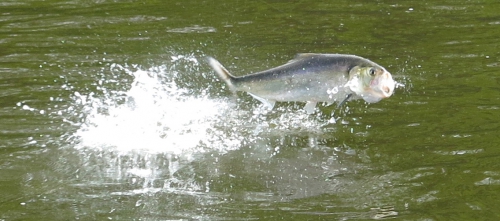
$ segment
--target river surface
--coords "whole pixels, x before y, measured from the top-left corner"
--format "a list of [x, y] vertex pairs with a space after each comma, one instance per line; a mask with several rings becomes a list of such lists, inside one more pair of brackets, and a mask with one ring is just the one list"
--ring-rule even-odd
[[[28, 0], [3, 0], [0, 6], [0, 220], [339, 220], [399, 219], [404, 220], [500, 220], [500, 214], [500, 45], [500, 2], [488, 0], [400, 1], [391, 0], [291, 1], [200, 1]], [[316, 114], [308, 115], [302, 109], [303, 103], [281, 103], [267, 113], [258, 102], [243, 92], [234, 97], [204, 61], [205, 56], [215, 56], [233, 75], [242, 75], [267, 69], [284, 63], [302, 52], [357, 54], [377, 62], [391, 72], [399, 86], [391, 98], [370, 105], [361, 100], [351, 101], [342, 107], [320, 105]]]

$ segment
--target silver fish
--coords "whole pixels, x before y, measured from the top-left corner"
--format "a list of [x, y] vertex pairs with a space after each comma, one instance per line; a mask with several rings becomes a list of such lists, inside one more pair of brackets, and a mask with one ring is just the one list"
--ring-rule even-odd
[[283, 102], [306, 102], [304, 109], [309, 113], [313, 113], [317, 102], [326, 102], [330, 104], [336, 102], [340, 105], [350, 99], [362, 99], [369, 103], [377, 102], [392, 95], [396, 84], [391, 75], [385, 68], [367, 59], [355, 55], [333, 54], [322, 54], [306, 53], [297, 55], [294, 59], [283, 65], [271, 69], [256, 73], [238, 77], [231, 75], [215, 58], [207, 57], [208, 63], [233, 92], [238, 91], [245, 91], [271, 109], [273, 108], [276, 101]]

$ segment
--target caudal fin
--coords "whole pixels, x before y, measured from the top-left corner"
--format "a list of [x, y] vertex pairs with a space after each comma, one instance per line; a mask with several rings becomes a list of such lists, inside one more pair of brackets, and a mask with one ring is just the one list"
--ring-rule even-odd
[[206, 59], [208, 63], [215, 71], [218, 75], [228, 86], [230, 90], [234, 92], [236, 89], [234, 85], [234, 81], [235, 77], [228, 72], [217, 60], [211, 57], [206, 57]]

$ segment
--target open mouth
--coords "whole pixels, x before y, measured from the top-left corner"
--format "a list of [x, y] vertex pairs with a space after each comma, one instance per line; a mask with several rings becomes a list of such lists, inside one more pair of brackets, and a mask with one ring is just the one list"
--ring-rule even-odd
[[381, 86], [380, 88], [382, 92], [385, 97], [389, 97], [393, 94], [395, 86], [395, 84], [394, 80], [391, 79], [393, 78], [388, 78], [390, 79], [385, 79], [382, 83], [381, 81]]
[[374, 79], [370, 82], [370, 86], [371, 86], [376, 90], [380, 92], [381, 96], [381, 97], [385, 98], [389, 97], [393, 94], [395, 86], [395, 83], [390, 73], [387, 72], [382, 75]]
[[391, 89], [387, 86], [383, 86], [382, 88], [383, 96], [386, 98], [392, 95]]

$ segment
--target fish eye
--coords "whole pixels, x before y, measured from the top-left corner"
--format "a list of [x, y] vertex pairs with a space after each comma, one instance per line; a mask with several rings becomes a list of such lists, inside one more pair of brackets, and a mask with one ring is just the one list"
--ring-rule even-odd
[[375, 70], [376, 72], [375, 68], [371, 68], [369, 71], [369, 75], [374, 76], [375, 74]]

